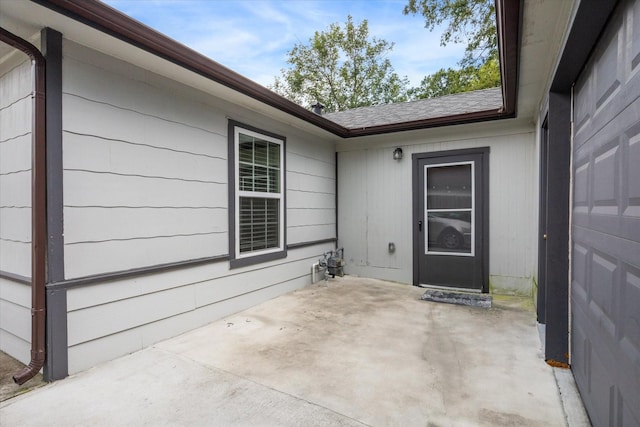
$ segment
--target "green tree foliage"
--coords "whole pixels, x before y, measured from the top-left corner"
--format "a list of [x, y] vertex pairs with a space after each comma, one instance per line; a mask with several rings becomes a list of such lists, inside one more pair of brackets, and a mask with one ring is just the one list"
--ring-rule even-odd
[[456, 69], [451, 68], [441, 69], [423, 79], [419, 87], [410, 89], [409, 96], [413, 99], [419, 99], [437, 97], [463, 92], [490, 88], [500, 86], [501, 80], [498, 60], [491, 58], [478, 67], [472, 65]]
[[450, 43], [466, 43], [464, 58], [459, 62], [460, 68], [456, 69], [451, 68], [439, 70], [433, 74], [425, 77], [421, 83], [420, 87], [411, 89], [409, 94], [413, 98], [428, 98], [468, 91], [500, 86], [500, 72], [497, 47], [497, 34], [495, 20], [495, 5], [494, 0], [408, 0], [408, 4], [404, 7], [403, 14], [421, 14], [425, 19], [425, 27], [431, 31], [437, 26], [447, 23], [447, 27], [441, 37], [441, 45], [445, 46]]
[[404, 14], [421, 14], [425, 19], [425, 27], [431, 31], [436, 27], [446, 22], [447, 26], [441, 37], [441, 45], [445, 46], [449, 43], [466, 43], [465, 55], [459, 65], [464, 66], [474, 66], [478, 67], [490, 59], [497, 58], [497, 34], [495, 20], [495, 5], [494, 0], [408, 0], [408, 4], [403, 9]]
[[327, 31], [314, 33], [307, 44], [297, 44], [287, 53], [289, 68], [281, 70], [281, 74], [270, 88], [276, 92], [301, 105], [309, 106], [318, 102], [325, 106], [326, 111], [340, 111], [360, 107], [408, 100], [407, 93], [408, 80], [397, 75], [386, 55], [393, 47], [393, 43], [369, 37], [368, 21], [364, 20], [358, 25], [354, 24], [352, 17], [348, 16], [344, 28], [337, 23], [331, 24]]

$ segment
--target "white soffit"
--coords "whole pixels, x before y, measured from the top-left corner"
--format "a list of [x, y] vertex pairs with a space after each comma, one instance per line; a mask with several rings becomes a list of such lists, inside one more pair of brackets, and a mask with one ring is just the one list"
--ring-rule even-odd
[[548, 89], [554, 66], [560, 51], [564, 35], [567, 29], [573, 6], [574, 1], [560, 1], [528, 0], [523, 2], [524, 6], [521, 33], [521, 45], [518, 90], [518, 116], [522, 118], [530, 118], [534, 123], [537, 118], [540, 103]]

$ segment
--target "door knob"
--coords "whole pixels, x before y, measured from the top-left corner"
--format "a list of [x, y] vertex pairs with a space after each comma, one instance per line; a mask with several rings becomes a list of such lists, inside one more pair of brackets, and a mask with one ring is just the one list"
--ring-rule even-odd
[[423, 222], [421, 221], [419, 221], [418, 224], [419, 231], [422, 231], [422, 226]]

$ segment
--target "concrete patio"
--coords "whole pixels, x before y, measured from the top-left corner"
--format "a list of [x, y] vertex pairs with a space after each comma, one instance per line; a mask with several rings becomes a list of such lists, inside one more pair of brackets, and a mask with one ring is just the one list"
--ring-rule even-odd
[[0, 403], [1, 426], [180, 425], [254, 425], [435, 426], [561, 426], [567, 423], [553, 369], [543, 362], [533, 309], [524, 299], [495, 297], [493, 307], [488, 309], [420, 301], [424, 289], [375, 280], [347, 277], [320, 283], [283, 296], [149, 348]]

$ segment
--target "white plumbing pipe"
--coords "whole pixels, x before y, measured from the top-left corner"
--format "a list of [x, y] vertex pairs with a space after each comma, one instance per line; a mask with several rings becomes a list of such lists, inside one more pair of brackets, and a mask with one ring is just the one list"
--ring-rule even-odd
[[316, 263], [312, 264], [311, 270], [312, 280], [312, 284], [316, 283], [317, 279], [317, 277], [316, 275], [319, 269], [319, 262], [314, 262]]

